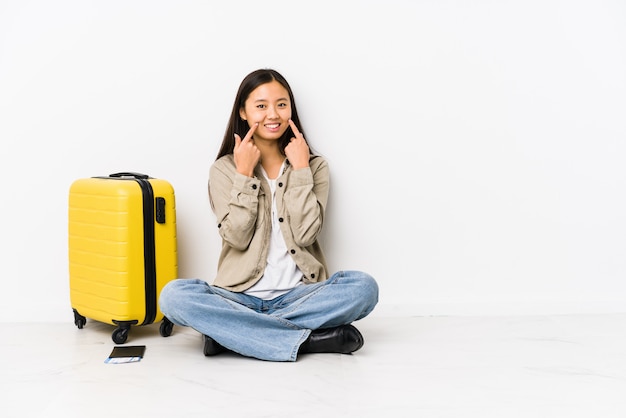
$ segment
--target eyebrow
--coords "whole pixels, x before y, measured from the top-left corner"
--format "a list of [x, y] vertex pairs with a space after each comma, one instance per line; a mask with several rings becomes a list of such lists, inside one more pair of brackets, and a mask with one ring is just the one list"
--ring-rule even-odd
[[[270, 100], [262, 98], [260, 99], [255, 100], [255, 102], [265, 102]], [[277, 102], [280, 101], [287, 101], [290, 99], [286, 98], [280, 98], [276, 100]]]

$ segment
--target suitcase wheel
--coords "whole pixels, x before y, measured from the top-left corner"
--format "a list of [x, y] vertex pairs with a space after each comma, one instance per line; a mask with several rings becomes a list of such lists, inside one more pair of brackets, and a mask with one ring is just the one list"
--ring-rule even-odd
[[168, 318], [164, 317], [164, 318], [160, 326], [160, 335], [164, 337], [168, 337], [172, 334], [173, 324]]
[[126, 342], [128, 337], [129, 332], [132, 325], [137, 325], [139, 321], [135, 320], [129, 321], [125, 321], [111, 320], [117, 327], [112, 334], [112, 340], [117, 344], [122, 344]]
[[130, 328], [124, 326], [120, 326], [113, 331], [112, 336], [112, 340], [117, 344], [122, 344], [126, 342], [127, 340]]
[[74, 317], [74, 322], [78, 329], [82, 329], [86, 323], [86, 319], [84, 316], [80, 315], [76, 309], [73, 309]]

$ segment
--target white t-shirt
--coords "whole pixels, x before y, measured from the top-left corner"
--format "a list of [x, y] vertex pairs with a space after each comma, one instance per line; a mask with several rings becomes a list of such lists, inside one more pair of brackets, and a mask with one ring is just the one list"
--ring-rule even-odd
[[[263, 174], [269, 183], [272, 195], [272, 207], [271, 216], [272, 226], [267, 259], [267, 264], [262, 278], [253, 286], [244, 292], [245, 293], [266, 300], [271, 300], [286, 293], [295, 287], [301, 284], [303, 274], [289, 254], [283, 237], [280, 228], [277, 211], [275, 194], [276, 188], [276, 179], [270, 179], [266, 172], [261, 168]], [[283, 172], [285, 163], [281, 166], [279, 173]]]

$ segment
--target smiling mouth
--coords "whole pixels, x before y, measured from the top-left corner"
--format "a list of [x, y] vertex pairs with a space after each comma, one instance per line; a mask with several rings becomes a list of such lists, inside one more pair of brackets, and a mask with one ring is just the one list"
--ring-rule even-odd
[[269, 129], [278, 129], [280, 125], [279, 123], [275, 123], [273, 124], [266, 124], [265, 127]]

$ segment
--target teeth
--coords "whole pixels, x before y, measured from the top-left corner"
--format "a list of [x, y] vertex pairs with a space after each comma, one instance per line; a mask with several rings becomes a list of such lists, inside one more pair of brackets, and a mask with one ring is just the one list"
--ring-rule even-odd
[[264, 125], [268, 128], [273, 129], [279, 127], [279, 124], [266, 124], [268, 125]]

